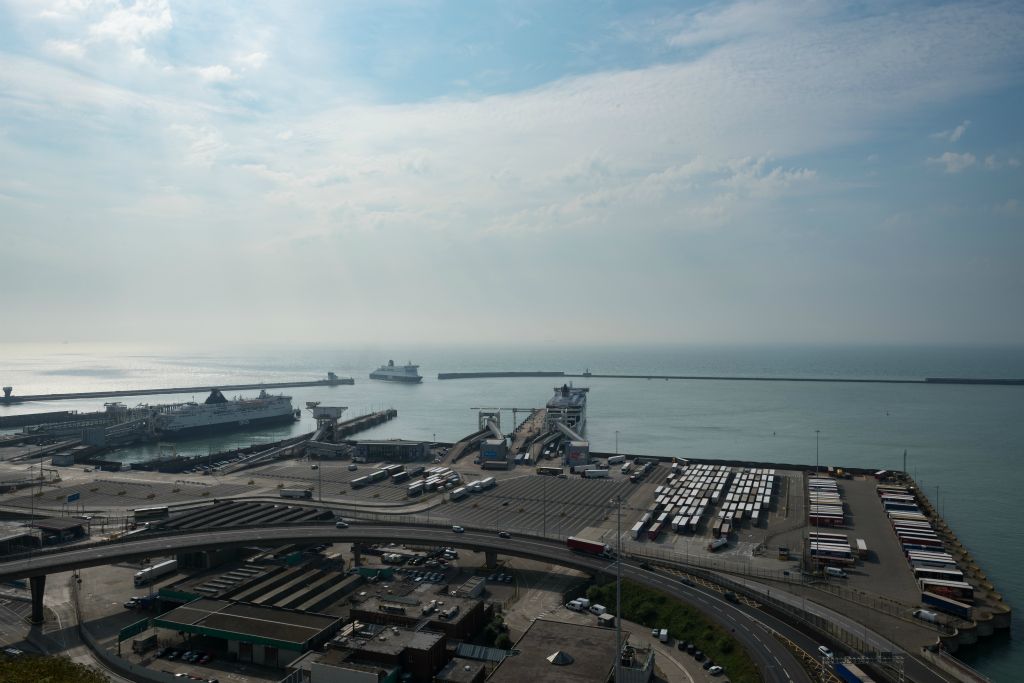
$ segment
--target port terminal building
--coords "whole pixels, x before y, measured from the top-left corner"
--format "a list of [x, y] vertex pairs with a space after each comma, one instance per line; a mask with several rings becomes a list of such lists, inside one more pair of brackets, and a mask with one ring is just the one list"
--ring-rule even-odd
[[276, 667], [283, 666], [297, 655], [322, 646], [336, 634], [342, 625], [342, 619], [336, 616], [219, 600], [199, 599], [170, 611], [153, 620], [154, 627], [216, 640], [237, 661]]

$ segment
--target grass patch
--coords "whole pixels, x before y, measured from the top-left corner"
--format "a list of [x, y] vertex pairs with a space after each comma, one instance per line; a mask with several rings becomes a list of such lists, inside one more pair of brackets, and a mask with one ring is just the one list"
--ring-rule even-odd
[[[649, 589], [624, 579], [622, 583], [622, 610], [624, 619], [638, 623], [650, 628], [668, 628], [671, 638], [693, 642], [717, 664], [724, 667], [726, 676], [734, 683], [756, 683], [763, 681], [755, 665], [746, 652], [727, 631], [712, 622], [700, 612], [691, 606], [675, 601], [659, 591]], [[591, 601], [610, 606], [615, 605], [615, 585], [614, 582], [602, 586], [595, 586], [588, 589], [587, 596]]]

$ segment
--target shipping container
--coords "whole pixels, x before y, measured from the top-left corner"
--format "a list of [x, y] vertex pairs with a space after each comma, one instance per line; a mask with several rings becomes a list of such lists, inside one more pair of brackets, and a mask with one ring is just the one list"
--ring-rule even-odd
[[950, 598], [926, 591], [921, 593], [921, 602], [924, 604], [944, 612], [955, 615], [969, 621], [972, 614], [972, 606]]

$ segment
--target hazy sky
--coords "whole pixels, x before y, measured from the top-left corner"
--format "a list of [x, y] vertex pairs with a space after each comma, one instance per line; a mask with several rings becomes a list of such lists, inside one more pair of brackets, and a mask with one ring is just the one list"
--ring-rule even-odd
[[4, 340], [172, 341], [435, 342], [836, 342], [1024, 343], [1024, 2], [803, 2], [796, 0], [704, 4], [616, 2], [208, 2], [85, 0], [0, 0], [0, 326]]

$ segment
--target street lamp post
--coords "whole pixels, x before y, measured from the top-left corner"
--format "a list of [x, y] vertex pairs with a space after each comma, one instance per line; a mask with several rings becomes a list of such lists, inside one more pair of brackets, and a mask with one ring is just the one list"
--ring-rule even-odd
[[820, 430], [816, 428], [815, 432], [816, 436], [816, 463], [815, 474], [818, 474], [819, 470], [819, 438]]
[[615, 675], [615, 679], [616, 683], [622, 682], [621, 671], [621, 653], [622, 649], [621, 642], [621, 528], [621, 501], [622, 499], [621, 494], [616, 496], [617, 522], [616, 581], [616, 611], [615, 615], [616, 627]]
[[619, 442], [618, 444], [619, 431], [615, 429], [615, 455], [618, 455], [619, 451]]

